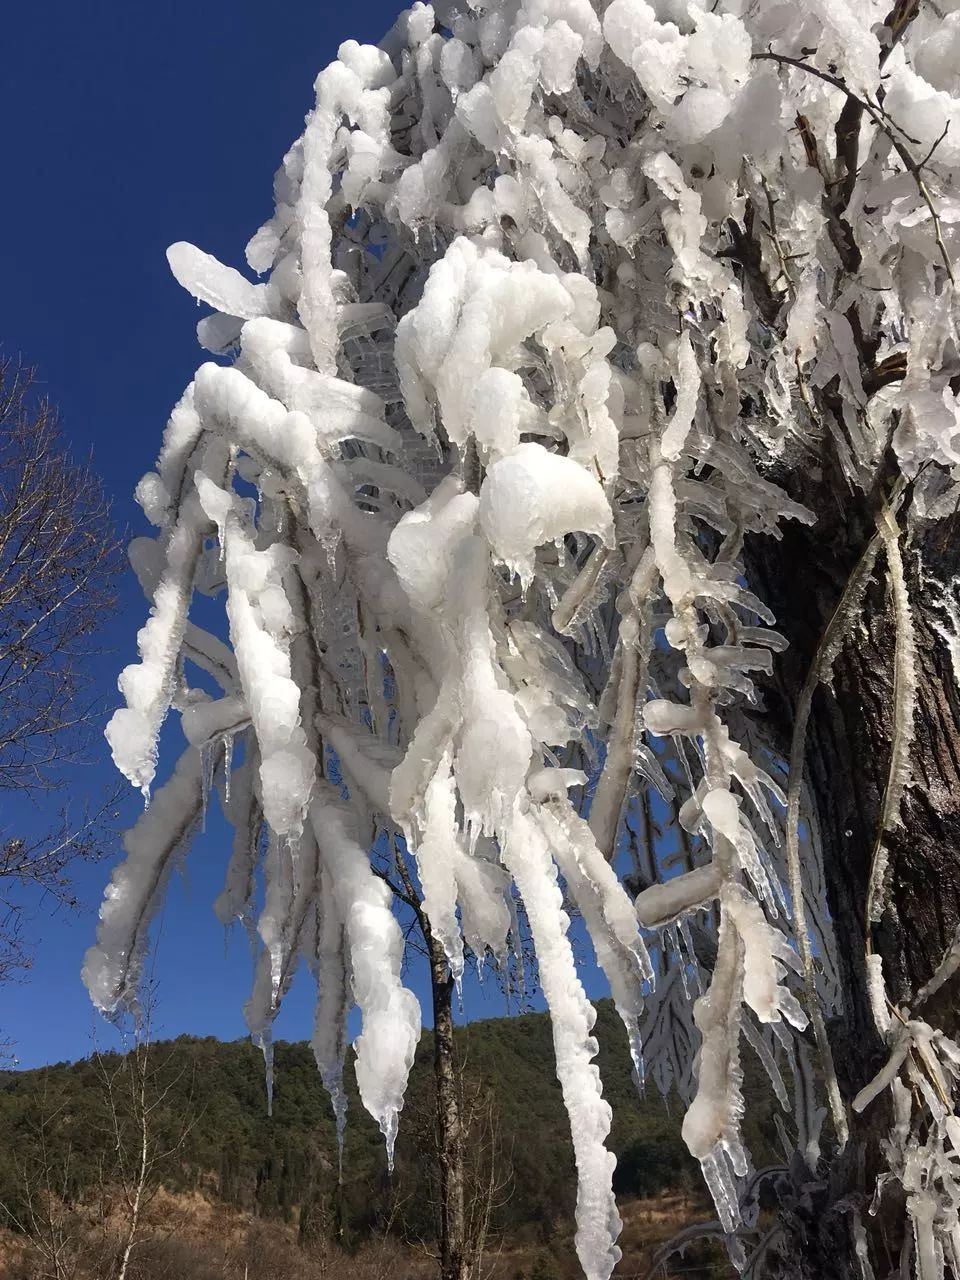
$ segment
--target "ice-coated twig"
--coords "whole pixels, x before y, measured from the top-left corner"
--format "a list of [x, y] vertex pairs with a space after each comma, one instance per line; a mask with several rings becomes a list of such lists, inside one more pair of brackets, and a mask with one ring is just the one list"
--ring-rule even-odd
[[867, 952], [872, 950], [871, 927], [879, 921], [884, 905], [887, 858], [884, 846], [885, 835], [899, 823], [900, 802], [910, 777], [909, 754], [913, 739], [916, 698], [916, 650], [913, 633], [913, 623], [900, 545], [900, 533], [892, 506], [887, 502], [878, 517], [878, 531], [884, 549], [893, 604], [895, 633], [893, 680], [893, 719], [890, 754], [876, 837], [871, 858], [867, 890], [866, 928]]
[[912, 1003], [914, 1008], [918, 1009], [946, 983], [960, 968], [960, 926], [954, 931], [954, 936], [934, 974], [918, 991]]
[[913, 179], [931, 217], [937, 246], [946, 274], [951, 284], [955, 284], [952, 261], [943, 238], [941, 219], [923, 175], [923, 169], [931, 158], [932, 150], [921, 163], [915, 159], [904, 142], [900, 130], [893, 126], [883, 109], [853, 92], [840, 77], [816, 67], [807, 61], [771, 51], [752, 54], [755, 60], [768, 60], [803, 71], [817, 77], [841, 91], [863, 111], [867, 113], [881, 132], [887, 137]]

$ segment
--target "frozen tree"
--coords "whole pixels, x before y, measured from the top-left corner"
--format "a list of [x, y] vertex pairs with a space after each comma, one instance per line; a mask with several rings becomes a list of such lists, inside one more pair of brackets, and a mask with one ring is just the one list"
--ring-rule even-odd
[[[150, 797], [163, 719], [177, 709], [189, 746], [128, 837], [84, 972], [95, 1002], [109, 1012], [135, 1001], [150, 916], [215, 783], [237, 834], [217, 915], [255, 930], [262, 950], [246, 1017], [269, 1056], [269, 1028], [299, 959], [317, 976], [316, 1059], [342, 1122], [345, 1012], [354, 1003], [363, 1015], [354, 1061], [362, 1099], [392, 1146], [419, 1027], [418, 1005], [401, 980], [402, 936], [372, 850], [414, 858], [424, 914], [457, 982], [466, 955], [505, 957], [518, 897], [535, 945], [578, 1170], [577, 1249], [587, 1277], [606, 1280], [619, 1258], [607, 1105], [594, 1061], [593, 1012], [577, 976], [564, 902], [582, 914], [631, 1044], [637, 1072], [685, 1099], [684, 1140], [701, 1163], [733, 1261], [746, 1273], [808, 1277], [960, 1274], [960, 1136], [955, 976], [960, 967], [960, 592], [960, 342], [953, 262], [960, 224], [960, 12], [955, 1], [799, 0], [794, 6], [736, 0], [502, 0], [474, 8], [414, 6], [377, 48], [346, 41], [316, 82], [316, 105], [274, 179], [275, 211], [246, 248], [250, 277], [181, 242], [168, 251], [174, 276], [213, 312], [197, 328], [207, 361], [171, 415], [158, 462], [137, 493], [158, 535], [136, 540], [130, 555], [152, 607], [107, 734], [119, 769]], [[758, 1055], [783, 1106], [781, 1168], [756, 1170], [742, 1140], [741, 1052]], [[225, 603], [223, 629], [190, 616], [198, 594]], [[759, 1194], [772, 1182], [779, 1211], [759, 1235]]]

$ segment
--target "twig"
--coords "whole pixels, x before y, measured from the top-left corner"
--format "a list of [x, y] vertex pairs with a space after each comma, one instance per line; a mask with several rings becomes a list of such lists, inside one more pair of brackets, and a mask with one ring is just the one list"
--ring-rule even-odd
[[780, 239], [776, 220], [775, 207], [776, 201], [770, 189], [765, 175], [761, 174], [760, 179], [767, 203], [769, 226], [761, 223], [776, 251], [780, 264], [782, 274], [787, 283], [789, 294], [794, 298], [796, 294], [796, 283], [788, 265], [789, 261], [800, 255], [787, 255]]
[[879, 920], [887, 863], [884, 848], [884, 836], [896, 823], [904, 787], [912, 738], [916, 692], [915, 655], [910, 607], [899, 540], [900, 531], [895, 518], [893, 503], [886, 503], [877, 519], [878, 535], [884, 546], [893, 601], [896, 630], [894, 656], [894, 719], [889, 764], [884, 789], [878, 828], [871, 856], [867, 895], [865, 927], [865, 953], [872, 955], [872, 925]]
[[932, 198], [922, 174], [922, 165], [917, 163], [906, 146], [894, 131], [896, 127], [881, 107], [854, 93], [840, 77], [824, 71], [803, 60], [768, 50], [767, 52], [752, 54], [752, 60], [765, 60], [792, 67], [817, 77], [845, 94], [848, 100], [858, 105], [861, 110], [867, 112], [879, 130], [884, 133], [913, 178], [919, 192], [931, 215], [936, 241], [944, 267], [951, 284], [956, 283], [952, 265], [942, 234], [941, 222]]
[[931, 147], [923, 161], [919, 162], [918, 169], [924, 169], [928, 164], [936, 150], [946, 137], [950, 124], [949, 118], [946, 122], [942, 131]]

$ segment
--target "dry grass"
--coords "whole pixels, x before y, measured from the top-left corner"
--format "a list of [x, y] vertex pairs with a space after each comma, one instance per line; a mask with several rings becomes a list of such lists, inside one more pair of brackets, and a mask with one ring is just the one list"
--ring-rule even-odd
[[[131, 1280], [433, 1280], [437, 1265], [424, 1248], [387, 1237], [373, 1241], [350, 1255], [331, 1244], [300, 1248], [296, 1223], [261, 1218], [223, 1205], [198, 1192], [173, 1194], [161, 1189], [151, 1205], [144, 1240], [134, 1255]], [[76, 1242], [58, 1276], [22, 1236], [0, 1229], [0, 1280], [109, 1280], [114, 1271], [120, 1221], [108, 1206], [105, 1213], [92, 1203], [72, 1210], [71, 1227]], [[619, 1280], [645, 1276], [656, 1249], [681, 1227], [710, 1214], [703, 1200], [675, 1193], [626, 1202], [621, 1205], [623, 1258], [615, 1273]], [[479, 1280], [577, 1280], [581, 1276], [569, 1223], [557, 1222], [547, 1244], [504, 1241], [489, 1248]], [[664, 1274], [664, 1280], [714, 1280], [731, 1274], [715, 1251], [691, 1250]]]

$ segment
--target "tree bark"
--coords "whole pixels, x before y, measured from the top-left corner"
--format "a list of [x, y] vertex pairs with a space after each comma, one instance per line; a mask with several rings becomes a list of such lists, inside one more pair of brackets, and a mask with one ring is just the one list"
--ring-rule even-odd
[[[852, 634], [847, 638], [834, 666], [832, 687], [821, 685], [815, 695], [806, 744], [805, 769], [820, 836], [829, 909], [834, 924], [844, 1009], [827, 1027], [841, 1091], [847, 1104], [876, 1073], [887, 1055], [871, 1013], [866, 984], [867, 890], [891, 755], [895, 628], [882, 549]], [[909, 782], [900, 805], [900, 825], [885, 836], [890, 868], [889, 904], [872, 930], [872, 947], [882, 957], [887, 989], [893, 1003], [907, 1004], [939, 964], [960, 918], [960, 694], [949, 650], [937, 628], [945, 620], [937, 605], [940, 589], [960, 575], [960, 520], [953, 517], [901, 539], [917, 649], [917, 700]], [[754, 541], [748, 552], [761, 597], [771, 606], [791, 647], [778, 659], [776, 683], [766, 691], [765, 721], [774, 726], [773, 748], [787, 759], [797, 698], [820, 639], [856, 560], [874, 531], [880, 494], [855, 494], [837, 477], [827, 474], [787, 486], [819, 516], [814, 528], [791, 527], [777, 546]], [[785, 1208], [780, 1216], [789, 1241], [781, 1276], [844, 1280], [862, 1273], [852, 1245], [851, 1211], [856, 1208], [866, 1229], [878, 1276], [898, 1271], [905, 1216], [895, 1190], [886, 1192], [876, 1217], [867, 1212], [883, 1162], [880, 1140], [891, 1117], [882, 1097], [861, 1115], [851, 1114], [851, 1140], [844, 1154], [824, 1143], [825, 1174], [819, 1188]], [[956, 983], [952, 980], [923, 1014], [952, 1035], [958, 1024]]]
[[434, 1030], [434, 1069], [436, 1096], [437, 1149], [440, 1184], [440, 1280], [466, 1280], [471, 1270], [465, 1218], [465, 1191], [462, 1108], [453, 1029], [452, 1005], [454, 984], [443, 948], [427, 928], [425, 932], [430, 961]]

